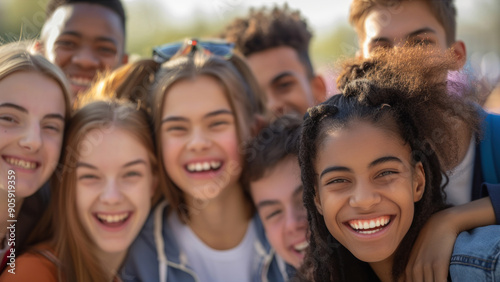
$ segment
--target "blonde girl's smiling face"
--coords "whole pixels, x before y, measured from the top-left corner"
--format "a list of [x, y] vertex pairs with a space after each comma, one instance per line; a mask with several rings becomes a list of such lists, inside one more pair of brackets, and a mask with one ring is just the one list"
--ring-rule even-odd
[[161, 142], [163, 163], [169, 178], [185, 193], [194, 199], [209, 199], [217, 197], [228, 186], [234, 185], [238, 182], [241, 171], [241, 159], [238, 149], [238, 139], [235, 114], [226, 97], [223, 87], [216, 79], [206, 75], [200, 75], [193, 79], [181, 80], [174, 83], [167, 91], [162, 108], [161, 123]]
[[83, 138], [79, 147], [79, 157], [76, 170], [76, 203], [78, 215], [84, 228], [99, 248], [106, 253], [122, 253], [126, 251], [142, 227], [149, 213], [155, 181], [147, 149], [129, 132], [123, 129], [113, 127], [104, 129], [96, 129], [89, 131]]
[[343, 128], [330, 131], [319, 145], [315, 167], [318, 176], [316, 202], [318, 210], [324, 217], [325, 223], [331, 234], [355, 256], [359, 259], [368, 263], [391, 261], [392, 256], [412, 224], [414, 212], [414, 203], [421, 198], [424, 190], [425, 178], [421, 163], [412, 164], [410, 147], [406, 144], [393, 132], [362, 121], [354, 121]]
[[6, 184], [8, 170], [14, 170], [16, 174], [15, 184], [16, 188], [16, 197], [23, 198], [31, 195], [35, 192], [47, 181], [54, 171], [59, 160], [63, 138], [65, 122], [65, 104], [64, 95], [58, 83], [49, 77], [33, 71], [21, 71], [9, 75], [0, 81], [0, 176], [2, 176], [0, 187]]

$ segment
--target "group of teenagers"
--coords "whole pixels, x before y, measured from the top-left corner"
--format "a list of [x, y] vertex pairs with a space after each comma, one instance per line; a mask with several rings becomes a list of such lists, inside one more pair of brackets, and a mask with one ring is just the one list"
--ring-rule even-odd
[[[358, 35], [360, 50], [356, 57], [343, 61], [338, 78], [325, 78], [315, 73], [308, 52], [311, 33], [300, 13], [286, 6], [251, 10], [248, 16], [234, 19], [216, 39], [189, 39], [155, 47], [151, 58], [129, 62], [125, 50], [125, 14], [121, 1], [53, 0], [48, 3], [46, 21], [37, 42], [19, 42], [0, 45], [0, 113], [1, 197], [0, 225], [2, 269], [0, 281], [170, 281], [496, 281], [500, 279], [500, 116], [485, 111], [474, 100], [474, 87], [461, 87], [459, 93], [449, 91], [456, 84], [448, 79], [448, 72], [461, 70], [467, 60], [464, 42], [456, 40], [456, 11], [452, 0], [434, 1], [352, 0], [349, 18]], [[328, 96], [325, 79], [336, 79], [339, 94]], [[16, 217], [9, 217], [7, 204], [14, 193]], [[7, 229], [15, 218], [15, 237]]]

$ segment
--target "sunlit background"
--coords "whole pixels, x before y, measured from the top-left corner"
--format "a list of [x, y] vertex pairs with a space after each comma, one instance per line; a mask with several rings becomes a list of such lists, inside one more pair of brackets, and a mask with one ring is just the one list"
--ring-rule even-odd
[[[223, 27], [235, 17], [247, 14], [249, 7], [281, 5], [286, 2], [293, 9], [299, 9], [307, 20], [314, 33], [311, 49], [311, 55], [316, 67], [322, 72], [327, 73], [339, 58], [354, 55], [357, 49], [357, 40], [353, 30], [347, 22], [350, 0], [278, 0], [272, 1], [256, 0], [123, 0], [128, 18], [127, 25], [127, 51], [135, 57], [150, 57], [152, 46], [189, 37], [207, 37], [216, 35], [222, 31]], [[458, 12], [458, 38], [466, 42], [470, 69], [493, 85], [497, 84], [500, 79], [500, 0], [455, 0]], [[45, 18], [44, 9], [49, 0], [0, 0], [0, 34], [2, 42], [14, 41], [20, 38], [37, 38]]]

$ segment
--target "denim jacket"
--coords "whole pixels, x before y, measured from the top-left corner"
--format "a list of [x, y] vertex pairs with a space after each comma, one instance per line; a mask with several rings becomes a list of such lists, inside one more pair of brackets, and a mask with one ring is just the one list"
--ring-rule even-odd
[[492, 225], [474, 229], [470, 231], [460, 233], [456, 241], [452, 255], [450, 265], [450, 276], [453, 282], [468, 282], [472, 281], [476, 282], [489, 282], [500, 281], [500, 225]]
[[[199, 281], [197, 275], [194, 271], [187, 263], [187, 256], [180, 250], [173, 232], [167, 224], [167, 208], [168, 204], [164, 201], [159, 204], [153, 209], [140, 233], [130, 248], [122, 268], [120, 272], [120, 276], [123, 282], [135, 282], [139, 281], [150, 282], [176, 282], [180, 281], [185, 282], [195, 282]], [[259, 257], [259, 265], [251, 280], [257, 282], [263, 281], [278, 282], [284, 282], [287, 276], [279, 267], [277, 257], [267, 240], [262, 224], [256, 213], [251, 223], [256, 225], [257, 239], [254, 244], [257, 253]]]

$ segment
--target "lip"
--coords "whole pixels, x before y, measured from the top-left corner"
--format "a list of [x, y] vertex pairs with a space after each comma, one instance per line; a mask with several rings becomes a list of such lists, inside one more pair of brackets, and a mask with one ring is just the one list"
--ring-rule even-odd
[[[385, 215], [373, 216], [374, 215], [366, 216], [362, 216], [354, 218], [347, 220], [342, 223], [343, 226], [348, 229], [348, 231], [356, 237], [362, 240], [373, 240], [378, 239], [388, 233], [388, 232], [391, 228], [396, 218], [396, 215], [383, 214]], [[369, 220], [378, 218], [384, 216], [390, 216], [389, 223], [380, 229], [380, 230], [370, 234], [364, 234], [360, 233], [354, 229], [350, 226], [349, 221], [354, 220]]]
[[301, 259], [303, 259], [305, 256], [305, 251], [307, 250], [307, 246], [303, 251], [297, 251], [294, 246], [299, 244], [306, 243], [307, 241], [305, 238], [304, 239], [297, 241], [296, 242], [289, 245], [289, 250], [294, 254]]
[[[129, 225], [134, 214], [132, 211], [124, 211], [122, 212], [112, 212], [114, 213], [106, 212], [94, 212], [93, 211], [92, 216], [95, 221], [100, 228], [108, 232], [113, 232], [111, 233], [119, 232], [123, 230]], [[99, 219], [98, 214], [100, 215], [111, 216], [117, 216], [123, 214], [127, 214], [127, 216], [125, 220], [117, 223], [107, 223], [103, 222]]]
[[72, 75], [68, 74], [66, 75], [71, 86], [77, 92], [88, 89], [92, 84], [94, 79], [94, 75]]
[[[211, 179], [215, 177], [221, 173], [224, 169], [225, 165], [225, 163], [222, 159], [218, 158], [203, 158], [201, 159], [192, 159], [188, 161], [183, 164], [183, 168], [184, 170], [190, 178], [203, 180], [204, 179]], [[207, 170], [203, 171], [192, 171], [188, 170], [188, 165], [192, 164], [203, 163], [207, 163], [209, 164], [213, 162], [221, 163], [220, 164], [220, 166], [216, 169]]]
[[[21, 172], [32, 173], [38, 170], [41, 166], [41, 162], [37, 161], [37, 160], [19, 157], [11, 155], [2, 155], [1, 157], [6, 164], [17, 172]], [[7, 160], [9, 159], [14, 159], [18, 161], [26, 162], [35, 163], [36, 166], [33, 168], [27, 168], [17, 165], [13, 164]]]

